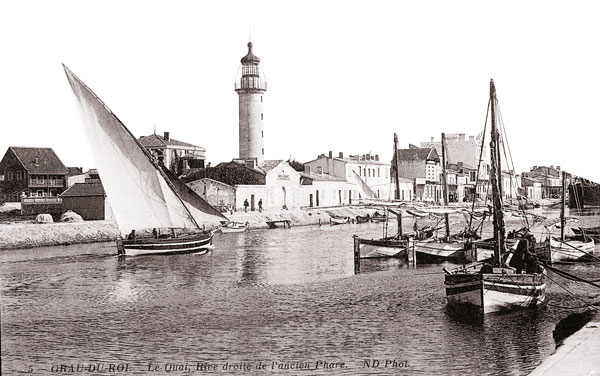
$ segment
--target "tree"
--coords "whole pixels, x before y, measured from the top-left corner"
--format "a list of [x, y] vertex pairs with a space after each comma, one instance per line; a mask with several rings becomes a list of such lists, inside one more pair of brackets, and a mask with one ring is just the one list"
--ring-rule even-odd
[[288, 160], [289, 165], [295, 170], [300, 172], [304, 172], [305, 171], [305, 167], [304, 164], [294, 159], [295, 160]]

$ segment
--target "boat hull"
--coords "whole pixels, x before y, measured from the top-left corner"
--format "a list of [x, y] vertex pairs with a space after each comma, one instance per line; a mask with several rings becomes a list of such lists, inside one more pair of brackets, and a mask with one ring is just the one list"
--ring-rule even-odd
[[414, 242], [417, 255], [417, 262], [424, 261], [442, 261], [446, 260], [463, 262], [466, 261], [474, 261], [475, 256], [471, 249], [467, 250], [466, 251], [464, 242], [455, 242], [449, 243], [441, 241], [436, 241], [435, 239]]
[[330, 220], [330, 224], [332, 225], [347, 224], [350, 222], [350, 218], [348, 217], [331, 217]]
[[545, 300], [546, 277], [545, 272], [537, 274], [516, 274], [494, 273], [487, 274], [473, 273], [465, 273], [449, 274], [445, 276], [446, 295], [448, 300], [448, 304], [452, 306], [469, 306], [477, 309], [483, 314], [508, 310], [536, 307], [542, 304]]
[[213, 248], [212, 241], [213, 233], [196, 233], [177, 237], [162, 239], [146, 238], [130, 240], [117, 240], [117, 246], [120, 255], [131, 256], [154, 255], [166, 255], [192, 253], [204, 253]]
[[595, 249], [594, 241], [592, 240], [585, 241], [573, 240], [569, 240], [561, 241], [560, 239], [550, 238], [551, 254], [552, 262], [569, 261], [579, 261], [592, 259], [592, 256], [600, 256], [594, 253]]

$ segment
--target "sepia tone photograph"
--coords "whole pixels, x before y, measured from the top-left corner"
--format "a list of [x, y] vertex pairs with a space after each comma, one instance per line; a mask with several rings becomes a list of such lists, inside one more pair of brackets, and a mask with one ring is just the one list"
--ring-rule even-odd
[[598, 166], [600, 59], [597, 47], [599, 5], [592, 1], [338, 1], [116, 1], [34, 0], [0, 4], [3, 57], [0, 61], [0, 374], [7, 375], [587, 375], [600, 373], [600, 170]]

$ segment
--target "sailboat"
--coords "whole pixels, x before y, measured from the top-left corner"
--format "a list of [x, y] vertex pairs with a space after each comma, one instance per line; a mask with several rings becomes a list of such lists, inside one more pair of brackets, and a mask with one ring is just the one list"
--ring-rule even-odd
[[[445, 260], [460, 262], [471, 261], [475, 261], [476, 256], [472, 246], [472, 242], [476, 236], [476, 231], [465, 230], [460, 234], [450, 234], [449, 214], [462, 212], [462, 209], [452, 209], [448, 207], [449, 203], [449, 198], [446, 166], [447, 162], [446, 157], [445, 132], [441, 134], [442, 154], [442, 171], [444, 208], [438, 209], [436, 215], [444, 215], [445, 229], [446, 235], [442, 238], [435, 236], [423, 236], [424, 231], [417, 231], [417, 237], [414, 239], [418, 260], [430, 261]], [[415, 230], [417, 226], [415, 221]], [[433, 212], [429, 211], [430, 215]]]
[[[388, 236], [387, 232], [388, 218], [387, 214], [378, 215], [378, 218], [385, 218], [385, 221], [381, 221], [384, 225], [384, 233], [382, 238], [376, 239], [361, 238], [355, 235], [353, 235], [355, 252], [355, 258], [383, 258], [392, 257], [405, 259], [409, 263], [414, 262], [414, 254], [411, 253], [409, 248], [412, 243], [407, 236], [402, 234], [402, 210], [388, 208], [385, 204], [383, 209], [397, 216], [398, 228], [398, 232], [394, 235]], [[397, 149], [398, 137], [394, 133], [394, 157], [392, 165], [392, 177], [394, 178], [395, 192], [395, 199], [399, 199], [399, 182], [397, 160]], [[386, 203], [396, 207], [397, 203], [388, 202]], [[374, 220], [374, 216], [371, 216], [371, 220]]]
[[525, 274], [520, 273], [523, 265], [517, 265], [516, 269], [510, 266], [510, 262], [515, 254], [506, 252], [505, 235], [505, 227], [502, 209], [503, 204], [500, 192], [500, 184], [502, 180], [499, 146], [499, 133], [496, 123], [496, 111], [497, 105], [496, 90], [492, 79], [490, 87], [491, 143], [490, 141], [491, 163], [490, 179], [492, 188], [494, 243], [494, 250], [492, 263], [476, 263], [456, 269], [452, 271], [444, 268], [446, 274], [444, 283], [448, 302], [450, 306], [461, 306], [474, 307], [482, 313], [487, 313], [512, 309], [537, 306], [543, 303], [545, 299], [546, 281], [546, 272], [545, 268], [536, 263], [528, 251], [528, 242], [524, 239], [519, 240], [521, 246], [515, 252], [521, 253], [514, 259], [519, 260], [521, 255], [528, 255], [527, 269]]
[[550, 243], [551, 256], [549, 261], [553, 262], [570, 261], [583, 261], [597, 258], [594, 254], [595, 247], [593, 239], [580, 236], [572, 236], [570, 237], [565, 235], [565, 223], [566, 221], [565, 214], [566, 174], [564, 170], [562, 171], [561, 208], [560, 221], [561, 237], [549, 236], [547, 241]]
[[206, 253], [212, 246], [213, 232], [200, 227], [200, 223], [218, 225], [219, 220], [228, 219], [173, 176], [169, 177], [169, 172], [161, 167], [153, 157], [93, 91], [67, 68], [63, 65], [69, 83], [75, 95], [82, 120], [104, 189], [107, 193], [120, 235], [117, 241], [118, 254], [132, 256], [153, 254]]

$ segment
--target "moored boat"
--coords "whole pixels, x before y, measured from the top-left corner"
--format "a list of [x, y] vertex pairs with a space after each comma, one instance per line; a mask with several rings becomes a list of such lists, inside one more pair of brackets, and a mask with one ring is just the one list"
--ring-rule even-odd
[[221, 221], [221, 226], [220, 226], [218, 231], [222, 233], [235, 233], [240, 232], [249, 231], [249, 224], [248, 222], [242, 223], [243, 222], [227, 221]]
[[[212, 247], [213, 231], [203, 229], [207, 225], [216, 225], [224, 216], [174, 177], [170, 178], [152, 155], [146, 150], [126, 127], [92, 91], [65, 66], [65, 73], [77, 100], [82, 120], [104, 189], [108, 197], [119, 232], [120, 237], [117, 241], [118, 255], [133, 255], [189, 253], [205, 252]], [[159, 234], [160, 229], [168, 229], [167, 233]]]
[[[489, 105], [491, 124], [491, 135], [490, 150], [491, 158], [490, 181], [492, 189], [493, 219], [494, 234], [493, 239], [493, 257], [490, 263], [480, 262], [451, 271], [444, 268], [446, 273], [444, 283], [448, 304], [452, 306], [471, 307], [476, 309], [483, 314], [505, 310], [539, 306], [545, 301], [546, 279], [546, 270], [539, 263], [529, 248], [529, 242], [525, 239], [517, 239], [518, 244], [515, 251], [508, 253], [505, 242], [506, 238], [502, 208], [503, 206], [500, 185], [502, 178], [499, 147], [499, 133], [496, 123], [498, 115], [496, 111], [497, 101], [493, 79], [490, 83], [490, 98]], [[514, 266], [510, 263], [514, 256]], [[521, 273], [525, 266], [525, 274]]]

